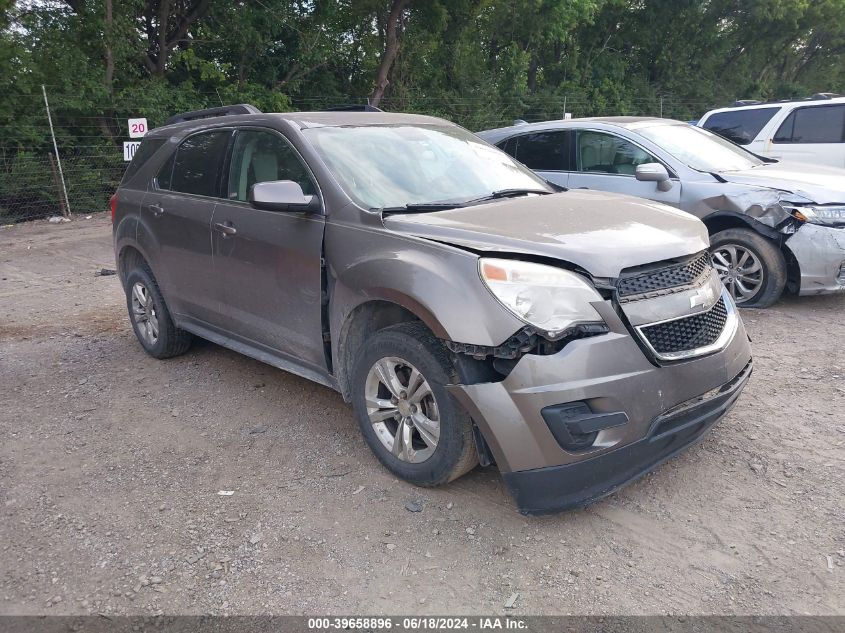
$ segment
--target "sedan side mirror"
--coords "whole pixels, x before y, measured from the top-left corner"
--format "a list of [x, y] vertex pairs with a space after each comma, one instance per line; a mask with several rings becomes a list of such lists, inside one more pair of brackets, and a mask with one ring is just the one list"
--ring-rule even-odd
[[645, 163], [637, 166], [635, 170], [635, 178], [640, 181], [652, 182], [656, 182], [658, 190], [665, 192], [670, 190], [673, 185], [668, 172], [662, 163]]
[[256, 208], [271, 211], [317, 213], [320, 209], [320, 198], [315, 195], [305, 195], [297, 182], [286, 180], [259, 182], [251, 188], [249, 195], [249, 202]]

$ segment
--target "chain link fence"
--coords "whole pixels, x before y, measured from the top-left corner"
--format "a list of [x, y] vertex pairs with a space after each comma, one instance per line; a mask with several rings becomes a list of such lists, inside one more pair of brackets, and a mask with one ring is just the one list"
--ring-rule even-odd
[[86, 214], [107, 210], [109, 198], [115, 191], [126, 167], [123, 157], [122, 148], [110, 147], [74, 148], [60, 155], [67, 192], [67, 201], [62, 188], [56, 158], [52, 150], [24, 149], [0, 154], [0, 224], [9, 224], [23, 221], [67, 215], [68, 210], [74, 214]]

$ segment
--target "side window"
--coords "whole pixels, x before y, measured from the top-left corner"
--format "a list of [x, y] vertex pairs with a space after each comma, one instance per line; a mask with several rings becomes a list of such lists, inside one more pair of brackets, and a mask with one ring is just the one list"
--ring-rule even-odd
[[250, 189], [256, 183], [279, 180], [289, 180], [299, 183], [305, 195], [316, 195], [316, 188], [306, 168], [297, 154], [290, 144], [276, 133], [251, 130], [237, 132], [229, 169], [227, 197], [232, 200], [247, 201]]
[[569, 156], [570, 149], [569, 142], [570, 134], [566, 131], [547, 131], [521, 135], [515, 138], [516, 142], [514, 157], [532, 170], [545, 171], [570, 171]]
[[143, 139], [140, 146], [134, 155], [122, 179], [121, 184], [126, 184], [141, 168], [164, 144], [167, 139], [161, 138], [152, 138], [148, 137]]
[[512, 137], [504, 141], [500, 142], [497, 146], [504, 151], [510, 155], [515, 158], [516, 154], [517, 137]]
[[778, 106], [770, 108], [761, 108], [720, 112], [712, 115], [704, 122], [703, 127], [737, 144], [746, 145], [752, 142], [762, 129], [780, 109]]
[[[196, 134], [184, 140], [176, 151], [170, 188], [175, 191], [212, 197], [219, 197], [219, 182], [220, 168], [231, 133], [227, 130]], [[159, 187], [163, 186], [159, 179]]]
[[155, 179], [156, 188], [163, 190], [171, 190], [173, 168], [175, 160], [175, 152], [170, 155], [170, 156], [166, 162], [161, 166]]
[[607, 133], [591, 131], [579, 131], [577, 135], [577, 166], [579, 172], [592, 172], [633, 176], [638, 165], [643, 164], [661, 162], [652, 155], [636, 145], [620, 137]]
[[779, 128], [773, 139], [774, 143], [840, 143], [845, 142], [845, 105], [833, 105], [798, 108], [791, 113]]

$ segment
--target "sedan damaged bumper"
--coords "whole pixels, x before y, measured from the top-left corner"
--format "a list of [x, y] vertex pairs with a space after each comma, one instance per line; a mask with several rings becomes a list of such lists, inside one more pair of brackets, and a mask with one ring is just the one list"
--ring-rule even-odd
[[827, 227], [808, 223], [803, 225], [785, 242], [795, 258], [800, 270], [800, 295], [826, 294], [845, 291], [845, 228]]
[[451, 386], [451, 392], [467, 408], [486, 440], [520, 512], [527, 514], [543, 514], [581, 506], [611, 493], [697, 441], [732, 407], [752, 371], [750, 347], [745, 329], [740, 322], [731, 340], [720, 350], [704, 356], [660, 366], [650, 361], [612, 309], [602, 311], [611, 333], [571, 342], [555, 355], [524, 355], [506, 378], [500, 382]]

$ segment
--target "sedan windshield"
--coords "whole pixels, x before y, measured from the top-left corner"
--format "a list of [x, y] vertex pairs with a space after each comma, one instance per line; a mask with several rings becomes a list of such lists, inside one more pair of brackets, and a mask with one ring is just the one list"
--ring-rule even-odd
[[501, 197], [501, 193], [546, 193], [552, 191], [548, 184], [503, 152], [489, 145], [462, 128], [446, 126], [388, 125], [368, 125], [364, 126], [316, 127], [302, 131], [331, 170], [349, 196], [364, 208], [421, 210], [425, 207], [456, 206], [479, 199]]
[[722, 137], [702, 129], [687, 125], [657, 125], [637, 129], [640, 134], [653, 142], [670, 154], [693, 169], [705, 172], [719, 172], [745, 170], [764, 164], [764, 162], [749, 152]]

